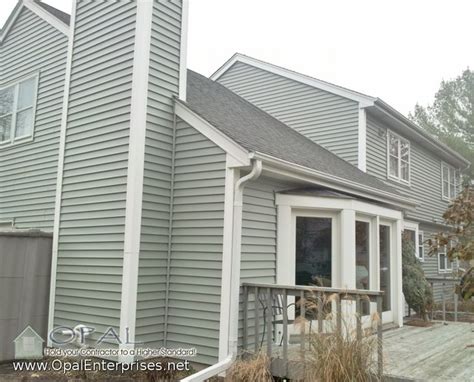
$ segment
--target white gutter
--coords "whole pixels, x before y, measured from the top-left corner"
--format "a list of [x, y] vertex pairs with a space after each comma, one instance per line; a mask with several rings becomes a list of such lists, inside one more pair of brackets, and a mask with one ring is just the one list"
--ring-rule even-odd
[[246, 183], [258, 179], [262, 172], [262, 162], [259, 160], [252, 160], [252, 169], [249, 174], [241, 178], [236, 182], [234, 192], [232, 242], [231, 277], [226, 280], [222, 280], [223, 283], [227, 283], [225, 290], [229, 292], [229, 318], [230, 316], [228, 331], [229, 331], [228, 354], [223, 360], [182, 380], [182, 382], [202, 382], [210, 378], [227, 370], [236, 359], [238, 351], [238, 325], [239, 313], [240, 289], [241, 242], [243, 202], [243, 193]]

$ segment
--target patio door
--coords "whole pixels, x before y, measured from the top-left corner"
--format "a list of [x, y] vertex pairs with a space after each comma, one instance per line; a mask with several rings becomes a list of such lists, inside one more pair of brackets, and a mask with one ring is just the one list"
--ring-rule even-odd
[[393, 322], [392, 301], [393, 292], [392, 291], [393, 279], [392, 248], [393, 245], [392, 240], [392, 227], [389, 222], [388, 224], [381, 223], [379, 226], [379, 274], [380, 290], [384, 292], [382, 306], [382, 322]]

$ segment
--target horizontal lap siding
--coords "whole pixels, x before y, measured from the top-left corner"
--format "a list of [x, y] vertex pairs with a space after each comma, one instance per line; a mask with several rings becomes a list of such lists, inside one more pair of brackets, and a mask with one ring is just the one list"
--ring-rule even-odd
[[218, 81], [239, 95], [307, 137], [354, 165], [358, 163], [358, 106], [357, 102], [338, 96], [243, 63], [236, 62]]
[[178, 95], [179, 83], [181, 4], [177, 1], [171, 2], [162, 0], [155, 1], [152, 23], [148, 100], [148, 108], [146, 142], [141, 241], [137, 304], [136, 341], [147, 343], [147, 346], [163, 346], [164, 328], [167, 260], [169, 235], [170, 202], [173, 128], [173, 104], [172, 97]]
[[[130, 117], [130, 104], [132, 77], [135, 19], [135, 6], [133, 2], [98, 2], [78, 2], [74, 44], [64, 164], [59, 239], [55, 315], [55, 325], [76, 325], [80, 323], [96, 327], [96, 336], [102, 333], [109, 327], [119, 328], [122, 274], [124, 227]], [[118, 82], [111, 80], [114, 75]]]
[[[243, 216], [242, 227], [242, 249], [241, 272], [241, 282], [276, 283], [277, 251], [276, 247], [277, 233], [277, 208], [275, 204], [275, 193], [281, 191], [294, 188], [294, 185], [265, 178], [262, 178], [254, 182], [249, 183], [244, 190]], [[249, 305], [248, 337], [248, 344], [252, 349], [254, 340], [254, 304], [252, 300]], [[239, 327], [239, 339], [241, 340], [243, 324], [241, 311]], [[262, 326], [259, 330], [260, 340], [263, 332], [263, 318], [261, 315], [260, 322]], [[260, 305], [260, 316], [262, 313], [262, 306]], [[242, 312], [242, 303], [240, 308]]]
[[22, 77], [39, 72], [39, 81], [34, 129], [34, 141], [13, 146], [0, 148], [0, 221], [15, 221], [15, 226], [20, 229], [35, 228], [51, 232], [53, 227], [59, 141], [67, 49], [67, 37], [48, 23], [24, 7], [15, 23], [0, 47], [1, 52], [0, 73], [0, 86]]
[[174, 186], [172, 236], [172, 251], [170, 275], [168, 333], [167, 346], [172, 347], [192, 346], [197, 348], [198, 354], [194, 361], [209, 364], [217, 362], [219, 334], [223, 237], [225, 169], [226, 154], [212, 142], [184, 122], [178, 122], [177, 129]]

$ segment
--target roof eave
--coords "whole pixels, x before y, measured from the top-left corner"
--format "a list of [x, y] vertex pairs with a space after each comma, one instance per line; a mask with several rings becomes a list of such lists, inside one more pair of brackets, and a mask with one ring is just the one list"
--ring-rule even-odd
[[429, 144], [436, 149], [441, 149], [444, 153], [448, 155], [460, 165], [466, 168], [470, 166], [470, 162], [462, 156], [446, 145], [438, 141], [402, 114], [385, 102], [378, 97], [374, 103], [374, 107], [383, 112], [387, 114], [400, 124], [410, 129], [416, 134], [424, 141]]
[[264, 165], [264, 170], [276, 171], [280, 174], [296, 179], [306, 181], [340, 191], [347, 192], [354, 195], [367, 198], [398, 207], [403, 210], [408, 209], [412, 209], [418, 206], [416, 202], [409, 198], [404, 197], [398, 194], [394, 194], [375, 188], [363, 185], [359, 183], [352, 181], [299, 165], [259, 152], [253, 152], [248, 155], [252, 159], [257, 159], [262, 161]]

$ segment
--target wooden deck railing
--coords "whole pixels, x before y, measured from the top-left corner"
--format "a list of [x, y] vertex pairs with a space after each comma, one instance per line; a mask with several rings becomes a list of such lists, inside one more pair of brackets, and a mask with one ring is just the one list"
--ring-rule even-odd
[[[317, 332], [321, 334], [324, 330], [325, 312], [325, 302], [330, 297], [331, 303], [329, 309], [333, 309], [335, 303], [336, 314], [330, 315], [336, 320], [335, 331], [339, 334], [343, 335], [343, 322], [342, 311], [343, 301], [349, 301], [355, 304], [356, 333], [358, 340], [362, 339], [362, 305], [365, 300], [376, 303], [378, 316], [376, 333], [377, 337], [377, 374], [381, 379], [383, 372], [382, 316], [382, 302], [383, 292], [379, 291], [359, 290], [351, 290], [323, 287], [301, 286], [293, 286], [257, 283], [243, 283], [243, 318], [242, 345], [244, 353], [250, 351], [249, 344], [252, 339], [255, 353], [263, 349], [265, 339], [267, 356], [271, 359], [274, 351], [274, 346], [281, 346], [283, 362], [287, 369], [288, 361], [289, 327], [295, 320], [289, 320], [289, 305], [292, 305], [294, 310], [299, 310], [298, 314], [294, 313], [295, 316], [307, 318], [308, 301], [311, 301], [312, 316], [310, 321], [317, 321]], [[274, 324], [282, 324], [282, 337], [280, 345], [275, 345], [272, 333]], [[307, 339], [306, 330], [306, 324], [301, 324], [300, 329], [300, 348], [304, 354]], [[300, 300], [296, 303], [288, 303], [291, 296]], [[249, 329], [253, 325], [253, 332], [250, 336]], [[249, 312], [253, 313], [253, 317], [249, 317]], [[263, 326], [263, 333], [259, 332]], [[249, 306], [253, 304], [253, 309]]]

